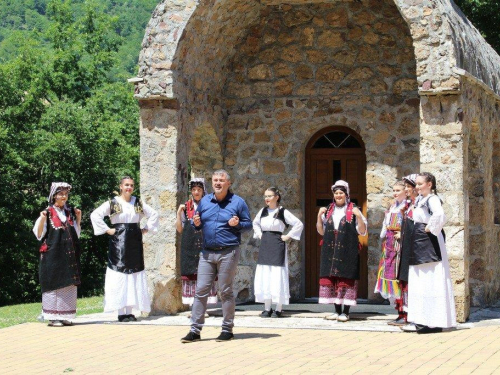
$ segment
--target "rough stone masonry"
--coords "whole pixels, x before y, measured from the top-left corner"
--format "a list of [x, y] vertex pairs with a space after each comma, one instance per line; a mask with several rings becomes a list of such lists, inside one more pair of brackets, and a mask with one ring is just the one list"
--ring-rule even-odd
[[[459, 322], [468, 318], [470, 306], [487, 305], [500, 299], [500, 248], [500, 186], [499, 147], [500, 58], [450, 0], [279, 1], [275, 0], [166, 0], [159, 3], [146, 30], [136, 85], [136, 97], [141, 108], [141, 193], [161, 214], [160, 234], [150, 238], [145, 250], [155, 313], [173, 313], [183, 309], [180, 296], [178, 241], [174, 226], [176, 207], [185, 200], [188, 174], [209, 177], [211, 169], [224, 167], [232, 173], [235, 191], [247, 199], [253, 216], [262, 205], [262, 192], [269, 184], [284, 188], [284, 203], [296, 216], [304, 218], [305, 155], [307, 142], [320, 130], [349, 129], [357, 133], [365, 144], [367, 213], [369, 224], [368, 269], [368, 299], [372, 300], [379, 252], [378, 234], [392, 182], [406, 173], [426, 170], [435, 173], [448, 218], [446, 232]], [[244, 236], [242, 258], [236, 282], [239, 300], [251, 300], [257, 247], [250, 234]], [[303, 298], [305, 246], [303, 241], [289, 248], [291, 298]]]

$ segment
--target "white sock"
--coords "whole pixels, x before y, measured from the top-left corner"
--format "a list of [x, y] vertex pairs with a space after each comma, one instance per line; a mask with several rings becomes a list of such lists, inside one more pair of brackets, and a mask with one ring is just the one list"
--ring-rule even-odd
[[271, 309], [272, 300], [270, 299], [266, 299], [265, 302], [265, 309], [266, 311], [270, 311]]
[[132, 308], [131, 306], [127, 306], [126, 309], [126, 314], [128, 315], [132, 314]]
[[275, 311], [281, 312], [282, 310], [282, 304], [278, 303], [277, 305], [276, 303], [276, 307]]
[[122, 308], [118, 310], [118, 315], [126, 315], [126, 308]]

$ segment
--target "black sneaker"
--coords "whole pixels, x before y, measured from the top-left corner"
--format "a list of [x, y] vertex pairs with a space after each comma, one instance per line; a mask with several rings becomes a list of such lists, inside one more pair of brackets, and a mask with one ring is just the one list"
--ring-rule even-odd
[[268, 318], [272, 316], [273, 310], [271, 309], [270, 311], [264, 310], [260, 315], [260, 317], [264, 318]]
[[118, 315], [118, 321], [121, 322], [129, 322], [130, 320], [128, 315]]
[[131, 314], [127, 315], [127, 316], [130, 322], [131, 321], [137, 321], [137, 318], [132, 314]]
[[271, 318], [280, 318], [282, 315], [282, 311], [274, 311], [271, 316]]
[[184, 343], [189, 343], [199, 341], [201, 340], [201, 336], [191, 331], [185, 336], [185, 337], [181, 339], [181, 342]]
[[216, 341], [221, 342], [225, 341], [229, 341], [233, 339], [234, 338], [234, 334], [232, 333], [223, 331], [216, 339]]

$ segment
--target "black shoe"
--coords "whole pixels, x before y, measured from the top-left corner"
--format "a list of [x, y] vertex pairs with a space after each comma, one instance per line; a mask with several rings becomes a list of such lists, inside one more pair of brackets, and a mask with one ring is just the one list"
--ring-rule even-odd
[[260, 317], [264, 318], [268, 318], [272, 316], [273, 310], [271, 309], [270, 311], [264, 310], [260, 315]]
[[419, 334], [423, 334], [438, 333], [442, 332], [442, 328], [438, 327], [431, 328], [427, 326], [417, 325], [416, 324], [417, 330], [416, 332]]
[[118, 321], [121, 322], [129, 322], [130, 320], [128, 315], [118, 315]]
[[185, 336], [185, 337], [181, 339], [181, 342], [184, 343], [189, 343], [199, 341], [201, 340], [201, 336], [191, 331]]
[[137, 321], [137, 318], [132, 314], [131, 314], [127, 315], [127, 316], [130, 322], [131, 321]]
[[280, 318], [282, 315], [282, 311], [274, 311], [271, 316], [271, 318]]
[[234, 338], [234, 334], [232, 333], [223, 331], [216, 339], [216, 341], [221, 342], [225, 341], [229, 341], [233, 339]]

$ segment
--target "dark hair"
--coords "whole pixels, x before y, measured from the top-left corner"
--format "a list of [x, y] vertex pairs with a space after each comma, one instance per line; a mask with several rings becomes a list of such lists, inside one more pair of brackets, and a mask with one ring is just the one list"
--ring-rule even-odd
[[267, 191], [271, 191], [275, 194], [273, 195], [277, 195], [278, 197], [277, 203], [280, 203], [281, 199], [281, 193], [279, 189], [275, 187], [270, 187], [265, 190]]
[[129, 176], [125, 176], [121, 178], [120, 181], [120, 185], [122, 184], [124, 180], [129, 179], [134, 181], [135, 182], [134, 178], [133, 178]]
[[437, 195], [436, 179], [434, 175], [428, 172], [421, 172], [423, 173], [419, 173], [418, 176], [424, 177], [425, 181], [427, 182], [431, 182], [431, 191], [433, 191], [435, 195], [436, 193]]
[[191, 183], [190, 181], [190, 186], [189, 190], [191, 190], [195, 187], [199, 187], [203, 189], [203, 191], [205, 191], [204, 186], [204, 184], [202, 182], [198, 181], [192, 181]]
[[347, 191], [347, 189], [343, 186], [335, 186], [332, 188], [332, 192], [334, 193], [339, 190], [340, 190], [347, 196], [348, 196]]
[[[120, 186], [123, 182], [123, 181], [128, 179], [134, 181], [135, 184], [135, 182], [134, 178], [133, 178], [129, 176], [123, 176], [120, 180], [119, 184]], [[113, 195], [114, 194], [118, 196], [121, 195], [121, 190], [119, 187], [119, 194], [117, 191], [113, 191]]]

